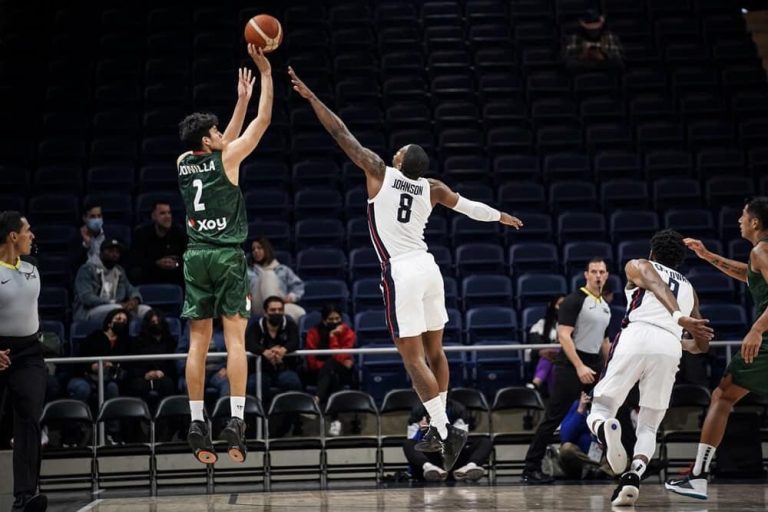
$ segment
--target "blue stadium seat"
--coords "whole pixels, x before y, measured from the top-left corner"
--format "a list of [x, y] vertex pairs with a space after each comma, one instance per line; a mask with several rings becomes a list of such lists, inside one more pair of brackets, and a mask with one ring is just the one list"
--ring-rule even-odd
[[649, 179], [663, 178], [667, 178], [671, 176], [677, 176], [688, 177], [692, 176], [693, 165], [691, 155], [688, 151], [672, 150], [659, 150], [646, 153], [645, 160], [646, 177]]
[[566, 182], [560, 182], [552, 184], [549, 189], [549, 200], [551, 210], [555, 213], [566, 210], [594, 211], [597, 206], [597, 195], [595, 187], [592, 183], [581, 181], [570, 181]]
[[[480, 81], [480, 94], [486, 98], [482, 113], [483, 122], [487, 130], [508, 126], [528, 127], [528, 117], [527, 106], [520, 100], [513, 100], [517, 87], [513, 81], [517, 79], [519, 85], [519, 78], [510, 73], [492, 73], [481, 76]], [[497, 94], [504, 98], [496, 98]]]
[[625, 122], [619, 122], [607, 123], [603, 122], [589, 124], [586, 128], [586, 147], [590, 153], [595, 153], [599, 151], [613, 150], [618, 151], [630, 151], [634, 149], [634, 142], [631, 128]]
[[389, 344], [391, 347], [392, 339], [386, 321], [386, 313], [383, 308], [379, 310], [365, 311], [354, 314], [354, 329], [357, 335], [358, 346], [362, 347], [374, 344]]
[[583, 240], [607, 240], [607, 235], [605, 218], [602, 213], [582, 212], [565, 212], [558, 215], [558, 228], [559, 242], [562, 244], [567, 242]]
[[[446, 308], [459, 309], [459, 294], [457, 280], [453, 277], [444, 275], [443, 277]], [[445, 274], [444, 270], [442, 274]]]
[[129, 191], [133, 189], [135, 176], [134, 167], [123, 165], [103, 165], [91, 167], [87, 173], [86, 186], [89, 193], [98, 192], [113, 192]]
[[635, 180], [641, 178], [641, 169], [638, 155], [632, 152], [620, 151], [603, 151], [596, 155], [594, 161], [594, 167], [595, 177], [598, 182], [604, 182], [617, 179], [626, 180]]
[[548, 304], [553, 298], [559, 295], [564, 295], [568, 292], [565, 279], [562, 275], [556, 274], [525, 274], [517, 278], [517, 282], [515, 287], [518, 299], [517, 306], [520, 311], [528, 307]]
[[502, 247], [499, 245], [483, 243], [471, 243], [462, 245], [456, 248], [455, 255], [455, 261], [457, 276], [462, 277], [467, 275], [476, 273], [487, 274], [500, 274], [504, 272], [504, 257]]
[[463, 326], [463, 319], [461, 313], [457, 308], [447, 308], [448, 320], [444, 327], [443, 342], [448, 345], [458, 345], [463, 344], [464, 339], [463, 334], [464, 331]]
[[381, 277], [381, 265], [375, 251], [371, 246], [354, 249], [349, 253], [349, 279], [352, 281], [367, 277]]
[[335, 188], [338, 184], [341, 177], [341, 172], [337, 164], [333, 160], [327, 159], [312, 159], [308, 160], [304, 160], [294, 164], [292, 172], [292, 184], [296, 189], [300, 189], [308, 187], [326, 187]]
[[[84, 199], [84, 204], [96, 204], [101, 206], [104, 218], [111, 222], [126, 224], [130, 224], [133, 219], [133, 212], [132, 197], [129, 193], [119, 192], [105, 192], [101, 193], [94, 193], [87, 195]], [[150, 213], [153, 205], [149, 205]]]
[[277, 189], [256, 189], [254, 190], [248, 190], [244, 195], [245, 206], [249, 217], [274, 220], [285, 220], [289, 217], [290, 198], [283, 190]]
[[323, 280], [313, 279], [305, 281], [305, 292], [301, 299], [301, 306], [308, 310], [318, 310], [328, 303], [333, 303], [339, 306], [343, 311], [348, 308], [349, 292], [345, 281], [333, 279]]
[[80, 355], [80, 347], [82, 343], [93, 331], [102, 329], [102, 322], [88, 321], [75, 321], [70, 326], [69, 332], [70, 334], [70, 349], [68, 353], [76, 357]]
[[505, 275], [473, 275], [467, 277], [462, 280], [462, 303], [465, 310], [484, 305], [503, 306], [510, 306], [513, 298], [512, 283], [509, 277]]
[[33, 196], [29, 201], [29, 207], [28, 212], [30, 224], [55, 223], [67, 223], [76, 224], [80, 219], [80, 207], [78, 198], [74, 195], [54, 194], [48, 194]]
[[484, 151], [484, 136], [481, 130], [477, 128], [447, 128], [439, 132], [438, 139], [438, 144], [442, 156], [447, 157], [454, 155], [482, 155]]
[[384, 308], [384, 304], [383, 299], [380, 278], [364, 278], [354, 281], [352, 289], [352, 305], [354, 309], [354, 313], [370, 310], [379, 310]]
[[733, 279], [719, 272], [700, 272], [702, 273], [689, 274], [688, 279], [696, 291], [700, 301], [705, 304], [709, 302], [723, 302], [728, 303], [734, 301], [736, 289]]
[[540, 184], [527, 182], [511, 182], [503, 184], [499, 188], [497, 202], [499, 209], [506, 211], [539, 211], [545, 208], [546, 200], [546, 195], [544, 187]]
[[631, 259], [648, 258], [650, 251], [650, 244], [649, 240], [633, 240], [619, 242], [617, 250], [617, 263], [620, 269], [623, 269], [625, 264]]
[[505, 237], [505, 245], [510, 246], [519, 242], [551, 242], [553, 233], [552, 220], [549, 214], [526, 212], [518, 212], [513, 210], [513, 214], [521, 219], [525, 224], [524, 229], [520, 230], [507, 229], [504, 231]]
[[297, 257], [297, 273], [305, 279], [344, 279], [346, 276], [347, 259], [345, 253], [341, 249], [329, 248], [310, 248], [298, 252]]
[[529, 154], [533, 145], [533, 135], [530, 129], [521, 127], [499, 127], [488, 130], [486, 138], [486, 146], [490, 155], [493, 157], [501, 155], [521, 154]]
[[730, 303], [715, 304], [710, 303], [700, 305], [700, 310], [702, 317], [710, 320], [710, 326], [715, 330], [715, 339], [719, 341], [733, 340], [737, 341], [741, 341], [749, 328], [746, 311], [742, 306]]
[[537, 181], [541, 181], [541, 169], [539, 159], [536, 157], [528, 155], [506, 155], [495, 158], [493, 162], [493, 176], [494, 184], [498, 186], [510, 182], [518, 181], [520, 183]]
[[450, 239], [454, 247], [477, 240], [481, 240], [485, 243], [496, 243], [501, 242], [500, 223], [480, 222], [462, 215], [456, 215], [451, 222], [451, 230]]
[[48, 193], [56, 193], [61, 194], [65, 193], [80, 194], [83, 188], [82, 171], [80, 165], [48, 165], [37, 169], [34, 178], [34, 186], [35, 192], [39, 194]]
[[565, 125], [563, 126], [549, 126], [538, 129], [536, 135], [536, 145], [539, 151], [545, 154], [560, 151], [566, 152], [571, 151], [577, 152], [582, 150], [584, 147], [582, 131], [578, 126]]
[[659, 221], [658, 216], [655, 212], [651, 211], [619, 210], [612, 213], [610, 217], [610, 231], [612, 240], [614, 244], [627, 240], [638, 239], [643, 239], [648, 240], [655, 232], [659, 230]]
[[688, 237], [712, 237], [716, 234], [712, 213], [707, 210], [675, 210], [667, 211], [664, 216], [664, 223], [666, 228], [671, 228], [676, 230]]
[[38, 300], [38, 310], [41, 317], [46, 320], [52, 320], [64, 322], [69, 319], [69, 309], [70, 307], [69, 296], [66, 288], [54, 286], [42, 286]]
[[626, 116], [623, 102], [616, 98], [609, 96], [602, 96], [598, 97], [584, 99], [580, 104], [579, 111], [579, 118], [586, 123], [616, 123], [625, 121]]
[[256, 220], [248, 224], [248, 240], [253, 240], [263, 238], [268, 239], [274, 248], [280, 250], [291, 250], [291, 235], [290, 226], [288, 222], [280, 220]]
[[484, 306], [470, 309], [466, 312], [465, 321], [467, 332], [467, 344], [474, 344], [481, 341], [509, 342], [517, 339], [517, 330], [518, 328], [515, 310], [509, 307]]
[[[687, 275], [689, 272], [702, 271], [715, 271], [707, 261], [701, 259], [692, 251], [686, 251], [685, 258], [682, 267], [682, 272]], [[708, 249], [717, 254], [724, 254], [723, 247], [719, 239], [701, 237], [701, 241]]]
[[720, 176], [709, 179], [705, 185], [705, 193], [707, 205], [712, 208], [718, 208], [722, 206], [733, 206], [741, 204], [748, 197], [752, 197], [755, 192], [752, 178], [736, 176]]
[[696, 208], [702, 206], [702, 196], [701, 189], [697, 180], [685, 178], [664, 178], [654, 181], [653, 186], [653, 194], [654, 208], [660, 212], [666, 211], [672, 208]]
[[521, 317], [521, 328], [523, 335], [523, 339], [527, 344], [531, 341], [529, 337], [531, 327], [546, 315], [546, 306], [540, 305], [542, 306], [533, 306], [525, 308], [522, 312]]
[[649, 200], [648, 187], [645, 181], [637, 180], [619, 179], [600, 184], [600, 203], [606, 212], [610, 212], [622, 209], [644, 209], [649, 207]]
[[136, 198], [136, 206], [134, 210], [137, 222], [143, 222], [149, 220], [152, 209], [157, 201], [163, 201], [170, 205], [175, 218], [180, 219], [184, 218], [185, 208], [180, 194], [177, 190], [172, 192], [150, 192], [139, 194]]
[[310, 188], [298, 191], [295, 196], [294, 203], [294, 212], [297, 219], [319, 218], [340, 218], [343, 206], [343, 201], [341, 196], [338, 191], [332, 189], [320, 188]]
[[433, 213], [430, 217], [424, 232], [424, 238], [428, 245], [443, 245], [447, 244], [449, 240], [448, 235], [448, 225], [447, 220], [443, 217]]
[[[347, 218], [357, 217], [366, 213], [368, 205], [367, 200], [367, 192], [363, 186], [350, 188], [345, 194], [344, 211]], [[358, 169], [355, 169], [355, 175], [362, 174]]]
[[599, 257], [603, 258], [607, 265], [609, 272], [612, 268], [613, 254], [611, 246], [605, 242], [573, 242], [563, 245], [563, 263], [566, 273], [570, 275], [575, 272], [585, 270], [587, 262], [594, 257]]
[[365, 217], [358, 217], [348, 220], [346, 227], [346, 246], [350, 251], [359, 248], [370, 247], [371, 241], [368, 226], [368, 219]]
[[297, 251], [313, 247], [342, 247], [345, 239], [345, 230], [343, 225], [339, 219], [306, 218], [302, 220], [297, 221], [295, 225], [295, 247]]
[[741, 207], [724, 207], [720, 209], [718, 216], [718, 237], [722, 240], [728, 240], [741, 238], [740, 229], [737, 221], [741, 215], [743, 208]]
[[289, 168], [285, 163], [279, 160], [263, 159], [257, 159], [253, 161], [244, 162], [241, 166], [240, 179], [241, 185], [245, 191], [256, 191], [265, 188], [272, 191], [286, 187], [289, 182], [291, 177]]
[[544, 156], [544, 167], [543, 178], [546, 183], [569, 180], [591, 180], [591, 163], [586, 155], [575, 153], [556, 153]]
[[539, 242], [521, 242], [510, 246], [509, 251], [509, 256], [510, 274], [517, 276], [523, 274], [532, 272], [545, 273], [556, 273], [560, 271], [559, 258], [556, 245], [551, 243]]
[[81, 248], [81, 240], [80, 235], [77, 229], [71, 225], [51, 224], [40, 224], [32, 227], [38, 249], [44, 253], [49, 254], [57, 254], [70, 256], [79, 255]]
[[[673, 149], [681, 147], [684, 141], [684, 135], [682, 126], [678, 123], [672, 122], [657, 121], [653, 122], [644, 123], [638, 126], [636, 138], [638, 148], [646, 152], [658, 149]], [[658, 116], [660, 114], [653, 114]]]
[[37, 257], [41, 280], [47, 286], [57, 286], [71, 289], [74, 281], [73, 266], [71, 259], [69, 255], [46, 254], [40, 254]]
[[752, 119], [746, 120], [739, 124], [738, 129], [738, 140], [739, 144], [748, 149], [764, 147], [768, 141], [768, 122], [764, 119]]
[[163, 312], [168, 316], [180, 316], [184, 299], [184, 291], [180, 286], [169, 284], [147, 284], [138, 286], [138, 290], [142, 297], [142, 303], [150, 306]]
[[[443, 181], [452, 186], [459, 183], [466, 182], [487, 182], [490, 176], [488, 170], [488, 163], [485, 158], [474, 155], [461, 155], [459, 156], [448, 156], [443, 163]], [[483, 146], [482, 140], [480, 146]]]
[[738, 149], [708, 148], [710, 149], [703, 149], [696, 154], [697, 175], [702, 181], [718, 175], [745, 175], [747, 170], [746, 158], [744, 152]]

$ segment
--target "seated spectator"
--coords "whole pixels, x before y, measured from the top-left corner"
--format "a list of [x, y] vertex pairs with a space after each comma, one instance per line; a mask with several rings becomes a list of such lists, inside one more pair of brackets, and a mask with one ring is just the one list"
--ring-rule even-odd
[[[357, 387], [356, 377], [357, 373], [354, 369], [354, 356], [350, 354], [338, 354], [330, 356], [307, 356], [307, 373], [313, 382], [317, 383], [316, 399], [323, 410], [330, 395], [346, 386]], [[335, 349], [354, 348], [356, 340], [356, 335], [352, 328], [343, 322], [341, 309], [336, 304], [326, 304], [321, 311], [321, 322], [314, 326], [307, 332], [306, 341], [306, 349], [314, 350], [319, 349]], [[329, 426], [329, 435], [336, 436], [341, 434], [341, 422], [333, 418]]]
[[615, 70], [623, 70], [623, 50], [618, 37], [605, 27], [605, 18], [594, 10], [589, 10], [579, 21], [579, 27], [576, 33], [570, 35], [565, 42], [563, 51], [566, 68], [573, 72], [586, 71]]
[[[417, 451], [415, 446], [425, 434], [429, 426], [426, 410], [422, 404], [412, 409], [407, 432], [407, 439], [404, 444], [404, 453], [411, 467], [412, 477], [419, 480], [432, 481], [445, 481], [449, 475], [442, 467], [442, 459], [440, 453], [429, 453]], [[454, 480], [475, 482], [485, 476], [486, 472], [483, 466], [489, 463], [492, 446], [490, 439], [486, 437], [469, 438], [460, 455], [451, 474]], [[455, 427], [468, 430], [468, 415], [466, 409], [460, 402], [448, 399], [447, 404], [447, 413], [449, 420]]]
[[[553, 344], [558, 343], [557, 328], [557, 317], [560, 306], [564, 299], [564, 296], [560, 295], [551, 300], [546, 309], [545, 316], [532, 325], [529, 331], [529, 343], [538, 344]], [[527, 387], [539, 390], [548, 390], [553, 381], [553, 374], [552, 370], [555, 359], [561, 348], [548, 348], [538, 350], [538, 358], [532, 382], [527, 385]]]
[[91, 202], [84, 204], [84, 212], [82, 218], [84, 223], [80, 230], [82, 245], [86, 252], [86, 261], [97, 265], [101, 265], [100, 252], [102, 242], [105, 240], [105, 234], [103, 228], [103, 215], [101, 205]]
[[267, 297], [276, 296], [282, 298], [285, 304], [285, 313], [297, 322], [306, 312], [298, 303], [304, 294], [304, 282], [287, 266], [282, 264], [275, 258], [273, 247], [267, 239], [262, 238], [252, 242], [248, 270], [252, 303], [252, 312], [257, 315], [265, 314], [262, 305]]
[[[142, 398], [149, 403], [156, 403], [162, 398], [174, 394], [175, 386], [175, 366], [173, 360], [142, 360], [131, 364], [129, 368], [130, 381], [129, 386], [130, 394]], [[161, 313], [151, 309], [143, 318], [140, 333], [133, 343], [131, 350], [131, 355], [149, 355], [170, 354], [175, 352], [177, 341], [171, 334]]]
[[139, 227], [135, 230], [132, 247], [132, 266], [130, 272], [133, 283], [169, 284], [184, 285], [183, 270], [183, 255], [187, 246], [187, 236], [185, 230], [174, 223], [170, 204], [162, 201], [157, 201], [153, 208], [150, 222]]
[[[102, 328], [91, 333], [82, 343], [76, 356], [85, 357], [125, 356], [132, 350], [128, 330], [129, 314], [125, 309], [118, 308], [110, 311], [105, 316]], [[89, 403], [98, 396], [98, 362], [76, 365], [73, 376], [66, 387], [70, 397]], [[104, 396], [105, 400], [119, 396], [125, 372], [124, 368], [120, 364], [104, 361], [103, 366]]]
[[[300, 361], [294, 357], [285, 357], [286, 354], [296, 351], [299, 347], [299, 338], [298, 327], [294, 320], [285, 314], [284, 303], [280, 297], [274, 296], [266, 298], [263, 305], [265, 316], [251, 321], [247, 328], [245, 337], [246, 351], [262, 356], [262, 400], [265, 405], [269, 404], [275, 392], [294, 391], [300, 391], [304, 388], [297, 372]], [[253, 389], [255, 385], [255, 362], [251, 359], [249, 363], [249, 380], [248, 389]]]
[[580, 399], [574, 402], [560, 426], [560, 434], [561, 446], [559, 452], [560, 464], [564, 474], [565, 478], [579, 480], [587, 478], [603, 478], [614, 475], [603, 456], [603, 451], [589, 429], [587, 423], [588, 407], [591, 400], [590, 396], [582, 391]]
[[141, 304], [141, 295], [128, 279], [124, 270], [118, 263], [123, 252], [123, 247], [119, 241], [113, 239], [105, 241], [101, 244], [101, 264], [98, 265], [88, 261], [79, 268], [75, 281], [74, 288], [74, 309], [73, 320], [77, 321], [88, 320], [100, 321], [108, 312], [118, 309], [124, 309], [133, 317], [142, 318], [150, 308], [145, 305]]

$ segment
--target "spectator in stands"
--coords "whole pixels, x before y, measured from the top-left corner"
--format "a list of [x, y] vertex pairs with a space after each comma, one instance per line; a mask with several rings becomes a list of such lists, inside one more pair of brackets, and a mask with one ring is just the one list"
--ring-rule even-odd
[[[274, 393], [271, 388], [277, 388], [278, 392], [291, 391], [299, 391], [303, 389], [302, 383], [297, 372], [299, 361], [296, 357], [284, 357], [289, 353], [293, 352], [299, 348], [299, 339], [298, 326], [285, 312], [283, 299], [277, 296], [271, 296], [266, 299], [263, 305], [265, 316], [250, 322], [246, 331], [246, 350], [262, 356], [262, 370], [263, 400], [265, 404], [269, 403]], [[249, 390], [255, 386], [255, 366], [254, 361], [250, 359], [249, 378]]]
[[605, 27], [605, 18], [594, 10], [589, 10], [579, 21], [579, 27], [576, 33], [569, 35], [564, 44], [563, 54], [566, 67], [571, 71], [577, 72], [582, 71], [619, 70], [623, 69], [623, 49], [618, 37]]
[[[156, 403], [159, 399], [173, 394], [175, 389], [175, 366], [173, 360], [158, 360], [137, 361], [131, 364], [129, 369], [130, 379], [129, 386], [130, 394], [142, 398], [148, 402]], [[155, 310], [150, 310], [143, 318], [140, 333], [133, 343], [130, 351], [132, 355], [155, 355], [172, 353], [176, 350], [177, 341], [170, 332], [167, 324], [161, 313]]]
[[257, 315], [265, 314], [262, 306], [266, 297], [275, 296], [282, 298], [285, 304], [285, 313], [297, 322], [305, 314], [305, 310], [297, 304], [304, 294], [304, 283], [289, 267], [279, 262], [275, 257], [273, 247], [267, 239], [261, 238], [252, 242], [248, 271], [252, 303], [252, 312]]
[[[442, 459], [439, 453], [429, 453], [417, 451], [414, 446], [421, 440], [429, 427], [426, 409], [420, 404], [412, 410], [408, 423], [407, 438], [403, 446], [405, 455], [411, 467], [411, 473], [412, 477], [419, 480], [434, 481], [445, 481], [449, 475], [442, 467]], [[492, 448], [491, 440], [486, 437], [478, 437], [468, 439], [455, 465], [459, 467], [451, 472], [453, 479], [457, 481], [469, 481], [474, 482], [485, 476], [486, 472], [483, 466], [488, 464]], [[458, 429], [468, 430], [468, 415], [464, 406], [458, 401], [450, 399], [447, 402], [447, 415], [452, 424]]]
[[597, 441], [589, 430], [586, 419], [591, 398], [587, 393], [582, 392], [580, 399], [574, 402], [560, 426], [560, 434], [561, 446], [559, 452], [560, 464], [566, 478], [579, 480], [586, 478], [595, 479], [613, 475], [609, 465], [605, 463], [604, 454]]
[[97, 265], [101, 265], [101, 260], [100, 256], [102, 243], [105, 239], [105, 234], [103, 228], [103, 217], [102, 206], [93, 202], [89, 202], [84, 205], [84, 212], [82, 218], [84, 223], [80, 230], [82, 245], [86, 252], [87, 262]]
[[[98, 357], [127, 355], [131, 348], [129, 333], [129, 312], [121, 308], [117, 308], [108, 312], [104, 319], [102, 328], [94, 331], [84, 340], [75, 355], [83, 357]], [[76, 377], [70, 379], [67, 388], [70, 397], [88, 403], [97, 397], [98, 369], [98, 362], [79, 365], [75, 371]], [[120, 395], [120, 386], [123, 382], [126, 370], [118, 363], [104, 361], [104, 399], [114, 398]]]
[[151, 222], [138, 227], [134, 233], [132, 249], [132, 267], [130, 271], [132, 282], [139, 284], [150, 283], [154, 284], [165, 283], [183, 286], [183, 255], [187, 246], [187, 236], [185, 230], [173, 223], [171, 207], [169, 203], [160, 200], [155, 202], [151, 216]]
[[[560, 306], [564, 299], [564, 296], [560, 295], [551, 300], [546, 309], [545, 316], [532, 325], [529, 331], [529, 343], [538, 344], [558, 344], [557, 327], [557, 317]], [[549, 348], [538, 350], [539, 358], [535, 369], [533, 381], [526, 386], [539, 390], [545, 389], [548, 391], [553, 381], [553, 374], [552, 370], [556, 356], [560, 353], [560, 348]]]
[[133, 317], [142, 318], [150, 308], [145, 305], [141, 304], [141, 296], [138, 290], [129, 281], [124, 270], [118, 263], [123, 252], [123, 246], [117, 239], [105, 240], [101, 245], [101, 264], [96, 264], [89, 261], [81, 266], [76, 277], [74, 287], [74, 321], [89, 320], [100, 321], [108, 312], [118, 309], [124, 309]]
[[[311, 380], [317, 383], [316, 399], [323, 409], [331, 394], [341, 389], [345, 386], [357, 387], [356, 372], [353, 367], [354, 361], [353, 354], [337, 354], [330, 356], [307, 356], [307, 373]], [[356, 340], [356, 335], [353, 329], [342, 321], [342, 310], [336, 304], [326, 304], [321, 311], [321, 321], [307, 332], [306, 341], [306, 349], [335, 349], [354, 348]], [[329, 425], [329, 435], [340, 436], [341, 422], [334, 418]]]

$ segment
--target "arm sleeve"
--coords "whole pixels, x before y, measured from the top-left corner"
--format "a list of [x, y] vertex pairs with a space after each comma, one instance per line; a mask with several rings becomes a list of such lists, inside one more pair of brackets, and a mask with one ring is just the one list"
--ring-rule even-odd
[[485, 222], [498, 222], [501, 217], [501, 213], [497, 210], [485, 204], [467, 199], [459, 195], [459, 198], [453, 210], [463, 214], [475, 220]]
[[558, 324], [565, 326], [575, 327], [577, 319], [584, 301], [585, 296], [582, 292], [577, 292], [566, 297], [560, 307], [558, 313]]

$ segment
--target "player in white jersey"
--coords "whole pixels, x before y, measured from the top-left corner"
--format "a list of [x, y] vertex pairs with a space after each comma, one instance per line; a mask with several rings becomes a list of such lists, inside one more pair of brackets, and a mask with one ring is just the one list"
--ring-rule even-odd
[[451, 470], [466, 440], [467, 433], [450, 425], [446, 414], [449, 368], [442, 346], [443, 328], [448, 319], [445, 304], [443, 281], [439, 268], [427, 248], [423, 234], [432, 208], [438, 203], [479, 221], [498, 222], [519, 229], [523, 222], [509, 214], [500, 212], [484, 204], [461, 197], [440, 181], [421, 177], [429, 169], [429, 159], [423, 148], [415, 144], [404, 146], [394, 155], [392, 167], [387, 166], [379, 156], [361, 145], [337, 116], [321, 102], [289, 67], [293, 88], [309, 102], [321, 123], [353, 162], [365, 172], [368, 197], [368, 215], [370, 235], [382, 266], [382, 284], [388, 328], [415, 388], [430, 415], [430, 428], [417, 448], [422, 451], [441, 452], [444, 460], [444, 471]]
[[[603, 374], [593, 391], [593, 401], [587, 424], [605, 447], [607, 460], [615, 473], [622, 474], [619, 485], [612, 495], [612, 505], [633, 505], [639, 495], [639, 482], [655, 451], [657, 430], [666, 412], [683, 350], [698, 353], [706, 352], [714, 332], [700, 316], [697, 297], [691, 283], [675, 269], [683, 262], [686, 251], [682, 236], [674, 230], [662, 230], [651, 238], [651, 253], [648, 260], [643, 259], [631, 260], [625, 266], [627, 285], [625, 290], [628, 300], [627, 310], [620, 332], [613, 341]], [[621, 427], [615, 416], [630, 390], [639, 381], [640, 407], [636, 430], [637, 438], [630, 470], [626, 472], [627, 456], [621, 441]], [[682, 340], [683, 329], [691, 334], [694, 339]]]

